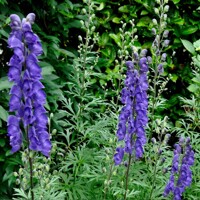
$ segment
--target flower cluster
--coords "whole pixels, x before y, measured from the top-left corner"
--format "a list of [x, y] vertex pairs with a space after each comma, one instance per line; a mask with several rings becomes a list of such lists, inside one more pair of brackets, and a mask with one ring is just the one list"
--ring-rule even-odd
[[14, 82], [14, 84], [11, 89], [10, 94], [9, 111], [14, 113], [8, 117], [8, 135], [10, 138], [10, 143], [12, 147], [12, 151], [13, 153], [19, 150], [22, 144], [23, 139], [23, 135], [19, 124], [23, 124], [24, 130], [27, 134], [27, 138], [29, 146], [31, 150], [39, 151], [46, 156], [48, 156], [51, 149], [50, 137], [47, 131], [47, 126], [48, 120], [44, 106], [46, 100], [46, 96], [43, 90], [44, 87], [40, 80], [42, 78], [40, 65], [39, 67], [38, 62], [37, 56], [41, 55], [43, 51], [39, 38], [36, 34], [33, 33], [31, 25], [35, 19], [35, 14], [29, 13], [26, 18], [20, 19], [18, 15], [14, 14], [13, 13], [10, 17], [11, 22], [10, 26], [12, 31], [8, 40], [8, 44], [11, 49], [13, 49], [14, 53], [9, 62], [8, 80]]
[[[147, 75], [148, 68], [146, 55], [146, 51], [142, 51], [144, 55], [139, 59], [138, 54], [135, 54], [136, 60], [135, 62], [129, 61], [125, 62], [128, 69], [125, 81], [125, 86], [122, 90], [121, 95], [121, 101], [124, 105], [119, 116], [117, 135], [119, 141], [123, 140], [125, 144], [124, 147], [117, 147], [116, 152], [114, 156], [115, 165], [119, 165], [122, 161], [125, 152], [126, 153], [131, 154], [135, 151], [135, 157], [138, 158], [142, 157], [143, 153], [143, 147], [146, 142], [145, 129], [144, 129], [147, 124], [148, 120], [147, 113], [148, 102], [147, 95], [148, 84]], [[140, 70], [134, 68], [138, 63]]]
[[[187, 138], [185, 142], [183, 138], [180, 138], [179, 144], [177, 144], [175, 145], [174, 156], [172, 164], [171, 173], [169, 182], [168, 182], [163, 195], [166, 196], [168, 196], [170, 192], [172, 192], [174, 197], [174, 200], [181, 200], [182, 193], [183, 193], [186, 187], [190, 186], [190, 185], [192, 181], [192, 173], [190, 168], [194, 163], [194, 152], [190, 144], [190, 138]], [[182, 151], [183, 153], [182, 157], [181, 158]], [[177, 182], [176, 179], [176, 175], [177, 175]]]

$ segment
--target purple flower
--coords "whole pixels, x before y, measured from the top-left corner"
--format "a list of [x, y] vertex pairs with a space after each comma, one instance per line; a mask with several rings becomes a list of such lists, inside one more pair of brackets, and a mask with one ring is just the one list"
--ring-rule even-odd
[[[192, 173], [190, 168], [194, 163], [194, 152], [191, 147], [190, 144], [190, 139], [187, 138], [186, 141], [182, 138], [180, 138], [179, 142], [180, 143], [175, 145], [174, 156], [172, 164], [171, 174], [170, 179], [167, 185], [163, 194], [165, 196], [167, 196], [171, 191], [174, 197], [174, 200], [180, 200], [183, 192], [184, 192], [186, 187], [190, 186], [190, 185], [192, 181]], [[175, 179], [175, 175], [176, 176], [178, 177], [176, 181]], [[179, 158], [182, 157], [182, 159]], [[183, 155], [182, 153], [183, 151]]]
[[[134, 154], [136, 158], [141, 158], [144, 152], [143, 147], [146, 142], [145, 130], [144, 128], [147, 124], [148, 120], [147, 113], [148, 104], [147, 93], [148, 86], [147, 73], [148, 70], [147, 59], [146, 57], [142, 57], [139, 59], [138, 53], [135, 53], [135, 57], [137, 58], [137, 62], [133, 63], [131, 60], [126, 62], [127, 69], [126, 78], [124, 82], [126, 86], [122, 89], [121, 96], [121, 101], [124, 105], [121, 110], [119, 117], [118, 127], [117, 132], [118, 141], [124, 141], [124, 148], [117, 148], [117, 152], [114, 156], [115, 164], [118, 165], [121, 163], [125, 152], [130, 155]], [[136, 64], [140, 67], [139, 71], [134, 68], [134, 64]], [[141, 55], [146, 55], [147, 51], [145, 50], [141, 52]]]
[[124, 149], [121, 147], [117, 147], [116, 152], [114, 156], [115, 165], [119, 165], [122, 161], [124, 154]]
[[10, 138], [10, 144], [12, 147], [11, 152], [13, 153], [19, 150], [22, 144], [22, 135], [19, 125], [19, 120], [16, 116], [10, 115], [8, 118], [8, 124], [7, 122], [8, 128], [8, 135]]
[[[11, 97], [9, 103], [10, 111], [14, 112], [15, 116], [11, 115], [8, 119], [8, 135], [10, 138], [10, 143], [12, 147], [12, 152], [15, 152], [19, 150], [22, 144], [22, 136], [19, 124], [21, 123], [23, 125], [24, 129], [28, 128], [29, 148], [32, 150], [39, 151], [46, 156], [50, 156], [49, 155], [51, 148], [50, 137], [47, 131], [47, 124], [48, 120], [44, 106], [46, 99], [46, 95], [42, 88], [44, 88], [43, 84], [39, 81], [42, 77], [41, 72], [42, 71], [38, 63], [37, 56], [41, 55], [43, 51], [39, 37], [33, 33], [31, 26], [35, 19], [35, 14], [31, 13], [27, 15], [27, 17], [21, 20], [18, 16], [14, 14], [10, 16], [11, 22], [10, 26], [11, 26], [12, 31], [8, 40], [8, 44], [11, 49], [13, 49], [14, 53], [9, 62], [9, 67], [10, 65], [8, 76], [9, 81], [13, 81], [14, 84], [10, 92]], [[22, 73], [22, 65], [23, 67], [24, 73]]]
[[157, 68], [157, 69], [160, 75], [161, 74], [165, 71], [164, 70], [163, 65], [161, 64], [159, 64]]

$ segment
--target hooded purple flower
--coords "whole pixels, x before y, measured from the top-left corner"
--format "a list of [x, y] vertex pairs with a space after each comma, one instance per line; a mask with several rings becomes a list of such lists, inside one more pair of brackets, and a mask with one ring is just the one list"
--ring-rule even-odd
[[[187, 138], [185, 143], [183, 138], [180, 138], [179, 142], [180, 143], [175, 145], [174, 156], [172, 164], [170, 179], [167, 185], [163, 194], [165, 197], [169, 195], [170, 192], [172, 192], [174, 197], [174, 200], [181, 200], [182, 193], [184, 192], [186, 187], [190, 186], [190, 185], [192, 181], [192, 173], [190, 168], [194, 163], [194, 152], [190, 144], [190, 140], [191, 139]], [[175, 178], [175, 177], [178, 177], [176, 181]], [[183, 155], [182, 153], [183, 151]], [[182, 156], [182, 160], [181, 158]]]
[[[114, 157], [115, 164], [118, 165], [123, 161], [124, 152], [130, 154], [134, 153], [136, 158], [142, 157], [143, 153], [143, 147], [146, 142], [145, 130], [144, 128], [147, 124], [148, 120], [147, 115], [148, 102], [147, 95], [148, 84], [147, 75], [148, 67], [147, 62], [147, 58], [143, 57], [139, 59], [139, 55], [135, 52], [135, 57], [138, 58], [136, 63], [137, 63], [140, 69], [139, 71], [134, 68], [134, 64], [131, 60], [126, 62], [127, 70], [126, 78], [124, 82], [126, 86], [122, 89], [121, 96], [121, 101], [124, 105], [120, 113], [119, 118], [118, 126], [117, 135], [119, 141], [124, 140], [124, 147], [118, 147], [116, 151], [117, 152]], [[142, 51], [141, 55], [146, 55], [146, 51]]]
[[44, 106], [46, 99], [46, 95], [43, 90], [44, 86], [42, 84], [39, 80], [42, 78], [40, 65], [39, 67], [38, 62], [37, 56], [41, 55], [43, 51], [39, 37], [33, 33], [31, 26], [35, 19], [35, 14], [31, 13], [27, 15], [27, 17], [21, 20], [18, 16], [14, 14], [10, 16], [11, 22], [10, 26], [12, 31], [8, 40], [8, 44], [11, 49], [13, 49], [14, 53], [9, 62], [9, 67], [10, 65], [8, 76], [9, 81], [13, 81], [14, 85], [10, 92], [11, 97], [9, 103], [10, 111], [15, 113], [15, 116], [11, 115], [8, 119], [8, 135], [10, 138], [10, 143], [12, 147], [12, 152], [15, 152], [19, 150], [22, 144], [22, 136], [20, 128], [20, 124], [22, 124], [25, 130], [28, 127], [29, 148], [32, 150], [39, 151], [46, 156], [50, 156], [49, 155], [51, 148], [50, 137], [47, 131], [47, 124], [48, 120]]

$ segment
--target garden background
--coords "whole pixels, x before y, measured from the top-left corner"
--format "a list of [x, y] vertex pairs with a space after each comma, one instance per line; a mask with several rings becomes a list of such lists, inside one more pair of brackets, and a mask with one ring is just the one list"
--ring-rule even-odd
[[[173, 157], [173, 145], [179, 141], [179, 137], [190, 137], [192, 147], [195, 151], [195, 162], [192, 168], [193, 177], [191, 186], [186, 189], [183, 195], [183, 199], [194, 200], [200, 199], [199, 141], [200, 89], [200, 57], [199, 53], [200, 47], [200, 0], [171, 0], [167, 1], [143, 0], [120, 0], [116, 1], [98, 0], [45, 0], [41, 1], [25, 0], [0, 0], [0, 60], [1, 64], [0, 73], [0, 199], [30, 199], [29, 177], [27, 161], [28, 152], [25, 147], [15, 154], [10, 153], [11, 148], [7, 134], [7, 122], [9, 106], [9, 91], [12, 85], [7, 78], [9, 60], [13, 53], [8, 47], [7, 41], [11, 31], [9, 15], [16, 14], [22, 18], [31, 13], [35, 13], [36, 19], [32, 27], [33, 31], [40, 37], [44, 53], [39, 57], [47, 100], [45, 107], [48, 113], [49, 123], [48, 129], [51, 136], [52, 148], [50, 158], [46, 158], [39, 153], [34, 153], [34, 182], [36, 199], [52, 200], [56, 199], [79, 200], [106, 199], [123, 199], [125, 189], [127, 193], [127, 199], [168, 199], [162, 195], [170, 175], [170, 168]], [[120, 94], [123, 87], [126, 73], [125, 61], [132, 59], [132, 51], [148, 50], [147, 55], [152, 56], [153, 61], [152, 68], [157, 65], [156, 55], [152, 46], [155, 38], [152, 28], [163, 31], [168, 30], [169, 45], [163, 46], [161, 52], [168, 54], [163, 66], [164, 72], [155, 78], [154, 70], [149, 72], [149, 122], [146, 129], [147, 139], [143, 157], [130, 165], [128, 189], [126, 186], [126, 164], [115, 166], [113, 159], [118, 142], [116, 135], [118, 118], [122, 105], [120, 101]], [[162, 12], [167, 12], [166, 27], [160, 29], [162, 21], [159, 13], [162, 5], [169, 5], [169, 9]], [[163, 142], [166, 134], [171, 134], [168, 143]], [[162, 156], [157, 152], [162, 148]], [[161, 157], [165, 158], [165, 163], [161, 162]]]

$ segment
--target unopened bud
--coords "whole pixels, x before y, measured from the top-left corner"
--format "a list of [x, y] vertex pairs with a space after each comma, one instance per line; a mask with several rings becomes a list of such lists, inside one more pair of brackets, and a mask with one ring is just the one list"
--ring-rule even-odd
[[169, 31], [167, 30], [165, 30], [163, 34], [163, 37], [166, 38], [168, 37]]
[[168, 40], [164, 40], [163, 46], [166, 47], [168, 47], [170, 41]]
[[87, 14], [85, 13], [87, 12], [85, 8], [83, 8], [82, 11], [83, 14]]
[[157, 25], [157, 21], [158, 20], [154, 19], [152, 21], [154, 25]]
[[147, 53], [147, 49], [143, 49], [140, 54], [141, 57], [145, 57]]
[[169, 5], [166, 5], [164, 8], [164, 12], [168, 12], [169, 10]]
[[158, 8], [154, 8], [155, 13], [158, 15], [159, 13], [159, 9]]
[[19, 173], [15, 172], [12, 174], [16, 177], [19, 175], [17, 174]]
[[156, 35], [156, 29], [154, 28], [152, 28], [152, 34], [155, 35]]
[[151, 140], [153, 144], [156, 144], [156, 139], [153, 137]]

